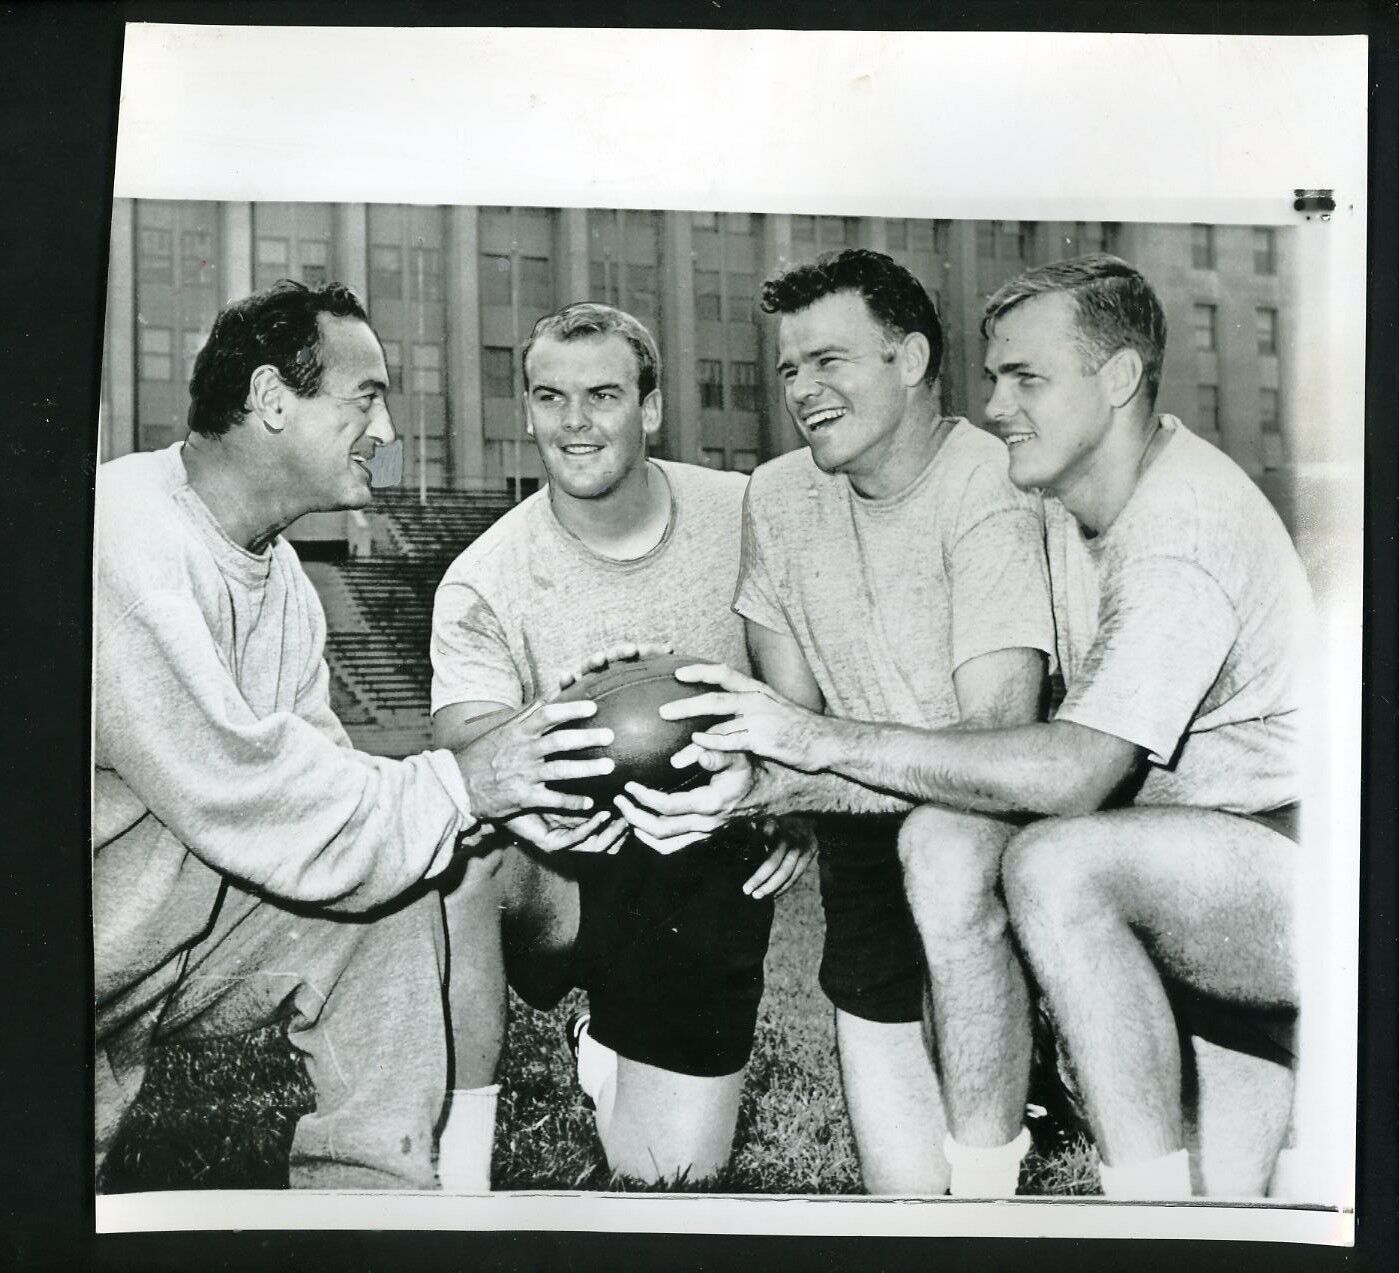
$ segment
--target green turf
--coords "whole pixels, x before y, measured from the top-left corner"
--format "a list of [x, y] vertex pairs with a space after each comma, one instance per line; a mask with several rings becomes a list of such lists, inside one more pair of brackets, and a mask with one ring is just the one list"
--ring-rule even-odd
[[[740, 1108], [734, 1156], [724, 1175], [704, 1188], [736, 1193], [858, 1194], [858, 1166], [840, 1089], [830, 1008], [815, 982], [823, 926], [814, 869], [778, 905], [767, 965], [767, 986]], [[139, 1097], [106, 1164], [101, 1187], [108, 1192], [186, 1188], [285, 1187], [287, 1155], [295, 1120], [315, 1103], [302, 1065], [276, 1027], [215, 1042], [170, 1043], [157, 1050]], [[494, 1189], [619, 1189], [627, 1184], [610, 1179], [587, 1104], [573, 1079], [572, 1066], [562, 1043], [564, 1020], [581, 996], [573, 995], [550, 1013], [534, 1012], [512, 996], [510, 1033], [500, 1073], [502, 1086], [492, 1171]], [[1051, 1128], [1048, 1155], [1030, 1154], [1022, 1174], [1021, 1192], [1079, 1195], [1098, 1192], [1096, 1154], [1080, 1134]]]

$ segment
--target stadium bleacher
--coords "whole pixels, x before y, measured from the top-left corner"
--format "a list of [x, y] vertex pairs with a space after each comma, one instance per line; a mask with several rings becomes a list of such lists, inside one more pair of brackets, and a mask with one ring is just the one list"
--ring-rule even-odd
[[423, 502], [414, 491], [381, 492], [364, 514], [372, 522], [373, 555], [303, 562], [320, 597], [327, 616], [326, 656], [330, 671], [332, 704], [357, 747], [380, 755], [405, 756], [431, 745], [428, 709], [431, 676], [429, 642], [433, 595], [450, 561], [515, 503], [508, 492], [431, 489]]

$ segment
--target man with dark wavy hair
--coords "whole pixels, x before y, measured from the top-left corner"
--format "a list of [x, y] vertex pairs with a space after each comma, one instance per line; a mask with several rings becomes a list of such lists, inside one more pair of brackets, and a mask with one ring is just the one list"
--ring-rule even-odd
[[[226, 307], [194, 364], [187, 439], [161, 451], [128, 455], [101, 466], [97, 477], [94, 690], [93, 890], [96, 1014], [96, 1143], [99, 1169], [141, 1084], [152, 1047], [159, 1039], [235, 1034], [279, 1020], [305, 1059], [317, 1106], [298, 1123], [290, 1150], [291, 1183], [318, 1188], [433, 1188], [433, 1133], [444, 1103], [447, 1064], [440, 904], [434, 894], [404, 904], [402, 895], [447, 868], [457, 840], [533, 807], [582, 814], [589, 802], [545, 789], [547, 780], [605, 772], [611, 761], [541, 761], [536, 743], [551, 726], [591, 714], [591, 704], [542, 704], [465, 746], [393, 761], [355, 751], [330, 706], [323, 608], [282, 529], [307, 512], [362, 507], [371, 499], [370, 457], [395, 435], [385, 401], [389, 386], [382, 349], [356, 296], [339, 283], [313, 289], [288, 281]], [[609, 730], [568, 729], [551, 735], [551, 752], [607, 743]], [[548, 849], [570, 846], [598, 829], [605, 814], [538, 840]]]
[[[1053, 639], [1038, 500], [1009, 483], [1005, 445], [965, 420], [942, 415], [937, 384], [944, 339], [934, 305], [917, 278], [884, 254], [849, 249], [794, 268], [764, 285], [762, 308], [778, 315], [779, 367], [789, 411], [807, 446], [759, 467], [749, 484], [737, 600], [758, 676], [817, 720], [842, 718], [924, 729], [1010, 725], [1037, 719]], [[1024, 976], [1007, 940], [1007, 917], [996, 890], [1001, 851], [1015, 829], [1010, 821], [983, 813], [956, 815], [956, 836], [924, 807], [913, 784], [805, 774], [764, 762], [754, 783], [727, 808], [704, 806], [702, 796], [640, 792], [626, 808], [641, 832], [666, 847], [743, 808], [822, 810], [820, 874], [827, 929], [819, 981], [834, 1005], [842, 1077], [865, 1185], [870, 1192], [995, 1196], [1013, 1194], [1029, 1135], [1023, 1130], [1031, 1035]], [[734, 671], [709, 668], [694, 679], [718, 678], [724, 688], [758, 684]], [[904, 876], [938, 882], [910, 912]], [[929, 985], [936, 1047], [931, 1055], [922, 1024]]]

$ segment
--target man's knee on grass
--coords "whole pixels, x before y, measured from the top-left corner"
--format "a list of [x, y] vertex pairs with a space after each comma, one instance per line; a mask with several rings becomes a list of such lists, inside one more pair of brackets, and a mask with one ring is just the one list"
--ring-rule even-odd
[[907, 897], [925, 942], [942, 937], [953, 939], [994, 936], [1005, 929], [1005, 913], [997, 894], [1001, 856], [1012, 829], [994, 818], [928, 805], [913, 810], [899, 827], [898, 848]]
[[696, 1184], [715, 1176], [726, 1166], [731, 1152], [745, 1071], [717, 1077], [680, 1074], [619, 1056], [615, 1105], [607, 1128], [600, 1133], [610, 1168], [615, 1174], [645, 1184]]

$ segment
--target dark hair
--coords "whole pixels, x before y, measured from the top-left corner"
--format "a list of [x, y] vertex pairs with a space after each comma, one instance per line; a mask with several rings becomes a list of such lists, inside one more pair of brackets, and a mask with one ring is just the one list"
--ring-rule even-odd
[[798, 264], [762, 285], [760, 305], [765, 313], [791, 314], [804, 310], [827, 295], [845, 291], [860, 294], [876, 322], [895, 340], [916, 332], [925, 335], [931, 349], [924, 380], [931, 385], [939, 375], [944, 345], [943, 333], [936, 309], [920, 280], [886, 254], [855, 248], [821, 255], [814, 263]]
[[656, 342], [648, 329], [633, 316], [612, 306], [595, 302], [575, 302], [540, 318], [535, 324], [521, 352], [521, 362], [524, 386], [528, 389], [527, 359], [536, 342], [546, 336], [565, 342], [576, 339], [613, 334], [620, 336], [630, 345], [638, 361], [638, 393], [642, 403], [658, 387], [660, 375], [660, 357]]
[[216, 317], [209, 336], [195, 360], [189, 387], [190, 401], [187, 419], [189, 430], [208, 436], [221, 436], [245, 417], [252, 371], [265, 364], [273, 366], [287, 386], [299, 397], [313, 397], [319, 390], [324, 369], [320, 356], [320, 314], [368, 321], [364, 307], [349, 286], [332, 282], [315, 289], [285, 278], [267, 289], [229, 304]]
[[1136, 349], [1142, 360], [1147, 406], [1153, 407], [1160, 384], [1167, 334], [1166, 317], [1154, 290], [1138, 270], [1120, 258], [1105, 254], [1092, 254], [1035, 267], [1008, 281], [988, 299], [981, 324], [982, 335], [989, 336], [997, 320], [1021, 303], [1038, 296], [1056, 293], [1067, 294], [1074, 300], [1079, 349], [1086, 371], [1095, 372], [1111, 357], [1123, 348]]

